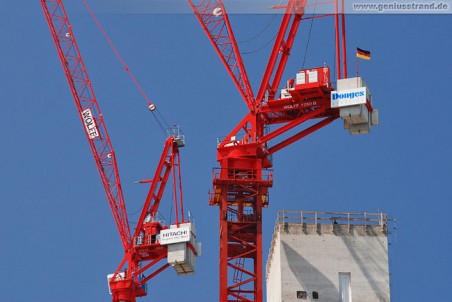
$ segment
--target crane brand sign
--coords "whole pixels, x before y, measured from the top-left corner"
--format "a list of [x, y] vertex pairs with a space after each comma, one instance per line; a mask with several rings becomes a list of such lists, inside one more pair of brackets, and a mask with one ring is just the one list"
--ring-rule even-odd
[[99, 137], [99, 133], [94, 119], [92, 116], [92, 113], [90, 109], [87, 109], [82, 112], [82, 115], [85, 127], [88, 135], [90, 139], [95, 139], [93, 138]]
[[362, 87], [358, 88], [345, 90], [335, 91], [331, 91], [331, 108], [335, 108], [355, 105], [362, 104], [366, 104], [366, 87]]
[[186, 227], [180, 227], [182, 228], [177, 228], [162, 230], [160, 233], [160, 244], [164, 245], [169, 244], [175, 243], [186, 242], [190, 241], [190, 228]]

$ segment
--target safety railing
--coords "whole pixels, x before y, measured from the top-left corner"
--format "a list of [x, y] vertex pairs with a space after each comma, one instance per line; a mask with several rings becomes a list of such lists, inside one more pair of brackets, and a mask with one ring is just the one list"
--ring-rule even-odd
[[256, 216], [253, 210], [243, 210], [243, 214], [239, 214], [238, 210], [233, 208], [229, 207], [227, 213], [227, 220], [231, 222], [256, 222]]
[[273, 170], [250, 170], [230, 169], [214, 168], [212, 174], [213, 174], [212, 178], [214, 179], [241, 180], [249, 179], [252, 180], [273, 181]]
[[266, 271], [268, 275], [271, 263], [273, 252], [278, 235], [278, 231], [282, 223], [283, 224], [311, 224], [315, 225], [322, 224], [332, 224], [350, 225], [378, 226], [383, 228], [387, 228], [389, 222], [396, 223], [395, 219], [382, 212], [373, 213], [363, 212], [328, 212], [306, 211], [279, 210], [272, 238], [272, 242], [269, 250], [269, 254], [266, 266]]
[[158, 235], [143, 235], [135, 237], [134, 238], [134, 246], [139, 246], [144, 245], [142, 246], [147, 246], [158, 243], [159, 237]]
[[178, 125], [173, 125], [172, 127], [168, 128], [167, 129], [167, 137], [174, 137], [177, 143], [180, 147], [185, 145], [185, 136], [184, 134]]
[[312, 224], [328, 224], [369, 225], [377, 225], [382, 226], [387, 225], [388, 221], [393, 219], [386, 214], [379, 212], [375, 213], [359, 212], [327, 212], [305, 211], [300, 211], [280, 210], [278, 213], [277, 224], [286, 223], [290, 223], [301, 224], [305, 223]]

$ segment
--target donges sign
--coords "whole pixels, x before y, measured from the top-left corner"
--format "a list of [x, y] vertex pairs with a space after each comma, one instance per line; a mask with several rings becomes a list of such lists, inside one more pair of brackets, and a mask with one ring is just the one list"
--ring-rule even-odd
[[365, 104], [367, 100], [366, 99], [366, 87], [362, 87], [358, 88], [338, 91], [331, 91], [331, 108], [343, 107], [361, 104]]

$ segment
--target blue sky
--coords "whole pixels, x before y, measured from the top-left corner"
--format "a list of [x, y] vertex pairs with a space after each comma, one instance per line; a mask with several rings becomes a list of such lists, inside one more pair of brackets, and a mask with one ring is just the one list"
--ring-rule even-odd
[[[372, 61], [360, 61], [359, 70], [372, 90], [375, 106], [380, 109], [380, 126], [373, 128], [370, 135], [350, 136], [338, 121], [274, 155], [274, 185], [270, 193], [270, 207], [264, 211], [264, 260], [267, 254], [276, 216], [279, 209], [329, 211], [386, 212], [397, 219], [397, 228], [391, 237], [390, 264], [393, 301], [449, 301], [448, 290], [452, 277], [452, 236], [448, 233], [452, 208], [451, 173], [452, 135], [450, 130], [452, 69], [451, 15], [351, 15], [347, 19], [350, 75], [355, 71], [354, 50], [356, 46], [372, 51]], [[0, 188], [2, 209], [0, 213], [0, 278], [1, 300], [16, 302], [29, 301], [110, 301], [105, 276], [115, 270], [122, 257], [121, 244], [81, 125], [38, 0], [4, 2], [0, 14], [0, 81], [3, 103], [0, 125]], [[186, 135], [187, 146], [181, 151], [185, 207], [195, 215], [199, 237], [203, 244], [203, 257], [199, 258], [196, 276], [181, 278], [169, 269], [151, 281], [147, 301], [214, 301], [218, 299], [218, 208], [208, 206], [207, 193], [211, 185], [211, 171], [216, 165], [216, 138], [227, 134], [246, 113], [246, 108], [194, 16], [190, 14], [113, 14], [100, 11], [99, 18], [128, 65], [169, 123], [179, 123]], [[79, 1], [67, 1], [66, 7], [116, 151], [129, 214], [139, 210], [146, 193], [146, 187], [132, 184], [136, 180], [151, 177], [158, 161], [165, 138], [139, 94]], [[279, 24], [272, 15], [231, 15], [238, 41], [252, 40], [240, 45], [251, 82], [255, 89], [259, 84], [271, 46], [263, 47], [273, 37]], [[327, 20], [313, 23], [305, 67], [333, 65], [333, 27]], [[310, 22], [302, 23], [284, 78], [293, 77], [303, 62]], [[161, 208], [163, 215], [169, 216], [169, 195]], [[131, 222], [138, 216], [131, 215]]]

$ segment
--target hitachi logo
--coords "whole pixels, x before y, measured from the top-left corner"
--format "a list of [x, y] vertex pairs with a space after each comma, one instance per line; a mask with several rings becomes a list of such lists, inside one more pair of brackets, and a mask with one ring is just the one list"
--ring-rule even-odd
[[167, 238], [171, 237], [178, 236], [188, 235], [188, 231], [186, 230], [178, 230], [180, 231], [169, 232], [161, 234], [162, 238]]
[[352, 99], [356, 97], [361, 97], [365, 95], [365, 92], [363, 91], [359, 91], [355, 92], [351, 92], [343, 93], [333, 92], [331, 96], [333, 101], [335, 100], [346, 99]]

